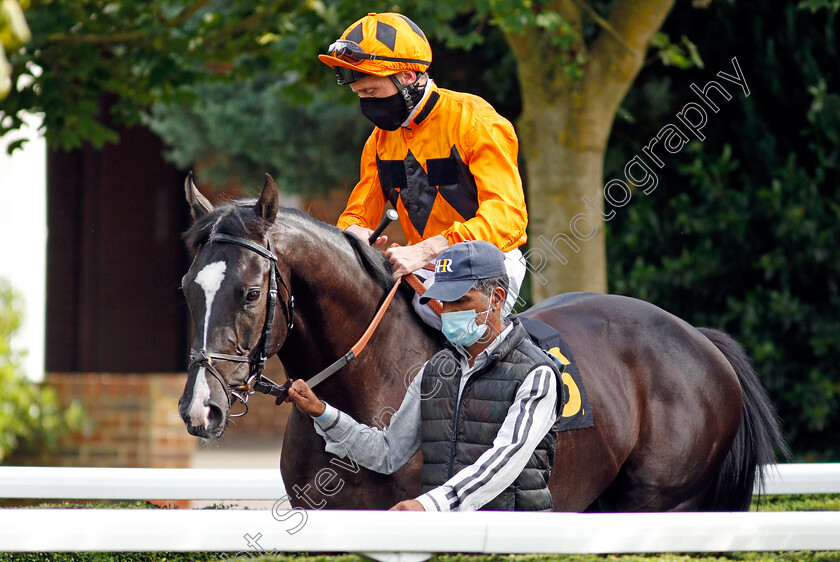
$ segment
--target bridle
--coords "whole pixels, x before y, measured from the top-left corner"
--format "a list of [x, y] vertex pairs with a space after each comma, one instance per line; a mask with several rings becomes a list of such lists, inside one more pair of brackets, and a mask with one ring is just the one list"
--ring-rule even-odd
[[[226, 354], [191, 348], [190, 353], [191, 360], [188, 369], [196, 365], [203, 367], [219, 382], [227, 395], [230, 405], [237, 399], [246, 407], [243, 412], [231, 415], [231, 417], [241, 417], [248, 412], [248, 400], [251, 394], [258, 392], [275, 396], [280, 401], [286, 397], [287, 391], [284, 385], [279, 385], [262, 375], [265, 363], [269, 355], [278, 295], [278, 282], [286, 292], [287, 299], [284, 303], [284, 310], [287, 322], [287, 334], [294, 326], [294, 298], [279, 270], [272, 239], [269, 235], [267, 248], [244, 238], [218, 233], [210, 239], [209, 243], [228, 243], [238, 245], [254, 252], [270, 261], [272, 270], [269, 275], [269, 286], [264, 327], [260, 340], [248, 356]], [[242, 385], [229, 385], [213, 365], [211, 359], [248, 363], [250, 367], [248, 380]]]
[[[209, 243], [230, 243], [244, 247], [269, 260], [272, 265], [272, 271], [269, 277], [269, 292], [265, 322], [261, 339], [263, 346], [256, 346], [249, 356], [233, 355], [191, 348], [191, 359], [188, 369], [196, 365], [203, 367], [219, 382], [227, 395], [230, 406], [237, 399], [246, 407], [243, 412], [229, 415], [233, 417], [240, 417], [248, 413], [248, 398], [256, 392], [274, 396], [277, 406], [286, 399], [292, 380], [288, 379], [285, 384], [279, 385], [262, 375], [265, 362], [269, 356], [271, 335], [274, 321], [278, 291], [278, 281], [282, 285], [288, 297], [285, 303], [285, 312], [287, 320], [287, 333], [293, 329], [294, 299], [279, 270], [272, 240], [269, 235], [267, 248], [243, 238], [224, 234], [214, 234]], [[426, 289], [415, 275], [409, 274], [395, 282], [368, 327], [353, 347], [344, 355], [306, 381], [310, 389], [327, 379], [359, 355], [365, 347], [376, 329], [395, 295], [400, 282], [405, 279], [421, 296]], [[235, 362], [247, 362], [250, 366], [249, 376], [244, 385], [229, 385], [211, 363], [211, 358]], [[433, 300], [436, 305], [431, 307], [440, 315], [440, 304]]]

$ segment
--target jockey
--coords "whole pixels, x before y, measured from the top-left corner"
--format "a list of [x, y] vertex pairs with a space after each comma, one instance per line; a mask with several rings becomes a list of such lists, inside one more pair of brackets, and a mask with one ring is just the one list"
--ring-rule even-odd
[[[527, 216], [521, 179], [517, 166], [518, 140], [511, 124], [480, 97], [438, 88], [426, 72], [432, 59], [431, 47], [422, 30], [407, 17], [394, 13], [371, 13], [350, 25], [319, 59], [334, 68], [339, 85], [348, 85], [360, 97], [361, 112], [376, 126], [366, 143], [361, 158], [361, 175], [336, 226], [367, 240], [379, 222], [388, 200], [397, 211], [409, 246], [389, 248], [385, 253], [391, 263], [394, 279], [413, 272], [429, 287], [434, 283], [434, 272], [421, 269], [454, 243], [473, 240], [488, 241], [504, 252], [509, 281], [504, 313], [508, 314], [516, 301], [526, 269], [519, 247], [526, 241]], [[440, 329], [440, 319], [415, 296], [414, 307], [426, 323]], [[383, 235], [374, 244], [381, 247], [388, 239]]]

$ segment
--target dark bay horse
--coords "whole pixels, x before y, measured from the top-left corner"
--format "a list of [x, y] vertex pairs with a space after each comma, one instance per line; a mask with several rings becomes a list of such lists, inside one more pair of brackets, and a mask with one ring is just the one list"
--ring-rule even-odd
[[[774, 447], [785, 450], [775, 412], [740, 346], [723, 332], [699, 329], [649, 303], [623, 296], [574, 293], [551, 298], [523, 313], [559, 329], [573, 349], [594, 412], [594, 427], [560, 432], [550, 484], [556, 511], [744, 510], [749, 507], [757, 466], [775, 463]], [[178, 410], [191, 434], [214, 439], [224, 432], [230, 419], [231, 389], [244, 384], [250, 373], [245, 359], [262, 348], [270, 277], [278, 275], [276, 313], [270, 326], [267, 351], [279, 356], [289, 377], [308, 379], [345, 354], [363, 333], [392, 284], [389, 266], [383, 255], [356, 238], [295, 210], [278, 208], [278, 190], [269, 176], [258, 200], [224, 203], [215, 209], [187, 178], [186, 194], [195, 222], [184, 237], [195, 257], [182, 285], [192, 315], [193, 351], [204, 359], [192, 362]], [[417, 318], [410, 305], [410, 292], [400, 289], [363, 354], [316, 388], [317, 395], [363, 423], [381, 425], [383, 414], [397, 409], [418, 366], [441, 348], [441, 335]], [[286, 429], [281, 458], [281, 474], [294, 506], [384, 509], [419, 494], [419, 455], [392, 475], [377, 474], [326, 453], [310, 419], [294, 409]], [[262, 252], [241, 244], [219, 243], [225, 236], [248, 240], [276, 256], [277, 271]], [[221, 355], [219, 360], [204, 357], [204, 353]]]

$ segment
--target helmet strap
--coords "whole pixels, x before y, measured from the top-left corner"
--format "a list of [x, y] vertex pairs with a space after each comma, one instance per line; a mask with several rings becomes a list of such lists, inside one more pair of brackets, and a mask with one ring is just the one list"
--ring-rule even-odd
[[409, 113], [413, 110], [415, 105], [411, 95], [422, 89], [419, 83], [425, 72], [416, 72], [416, 78], [413, 83], [406, 86], [401, 83], [397, 77], [397, 74], [393, 74], [388, 76], [395, 85], [402, 96], [408, 108]]

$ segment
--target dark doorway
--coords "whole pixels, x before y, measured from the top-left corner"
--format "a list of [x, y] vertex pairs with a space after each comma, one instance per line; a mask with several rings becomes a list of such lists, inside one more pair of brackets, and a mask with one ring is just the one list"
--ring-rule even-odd
[[46, 352], [46, 371], [55, 372], [172, 372], [186, 369], [187, 314], [178, 286], [189, 264], [179, 235], [188, 227], [188, 212], [182, 191], [184, 173], [162, 159], [162, 142], [144, 127], [120, 130], [120, 143], [98, 150], [88, 147], [67, 152], [52, 150], [48, 153], [47, 194], [48, 220]]

